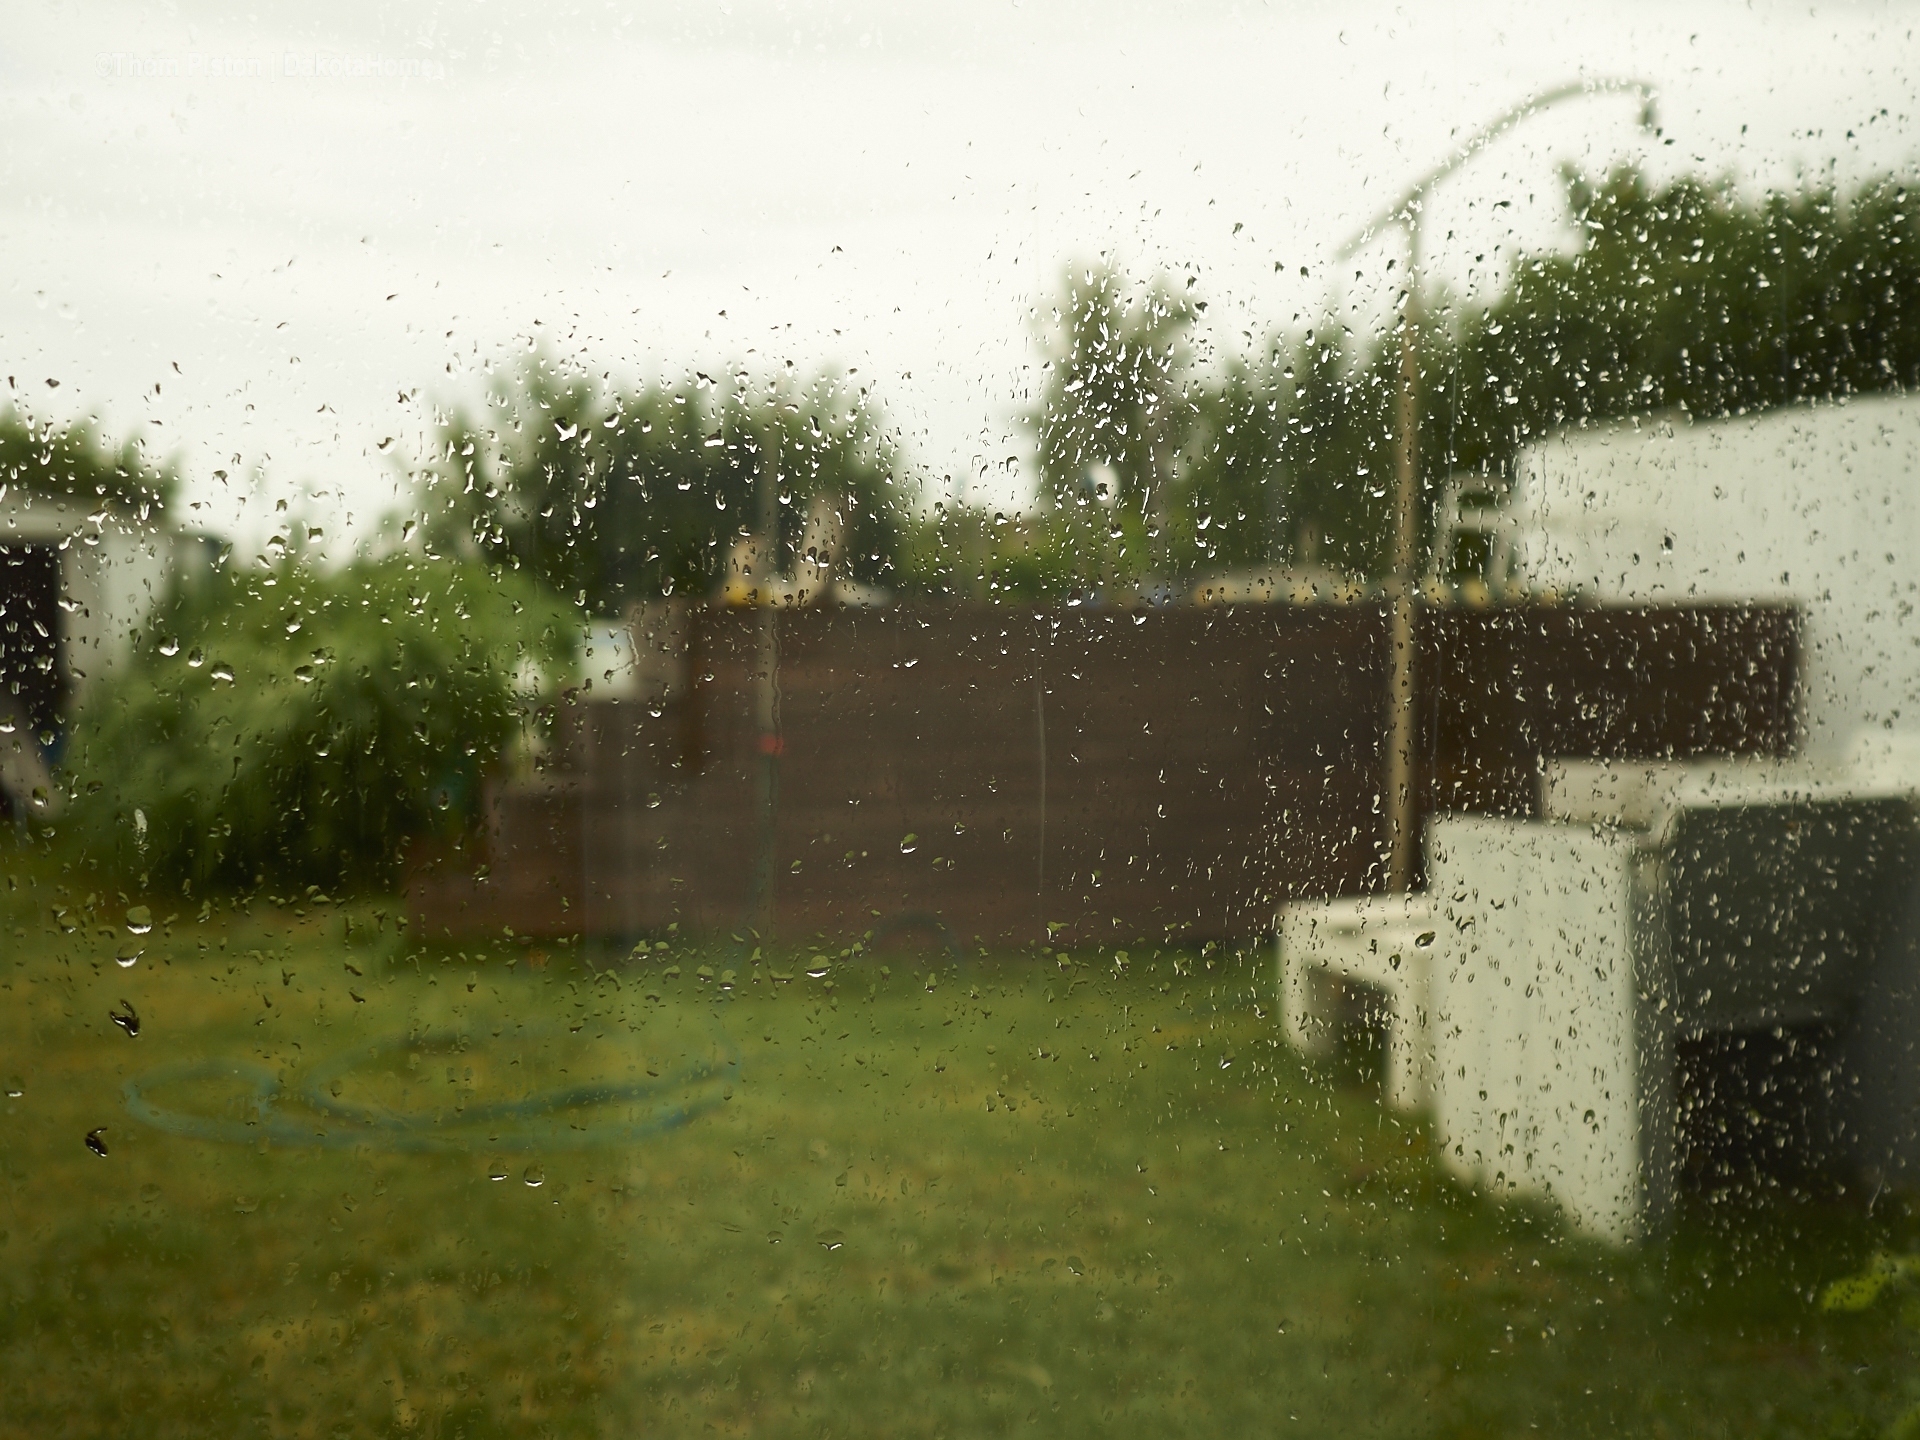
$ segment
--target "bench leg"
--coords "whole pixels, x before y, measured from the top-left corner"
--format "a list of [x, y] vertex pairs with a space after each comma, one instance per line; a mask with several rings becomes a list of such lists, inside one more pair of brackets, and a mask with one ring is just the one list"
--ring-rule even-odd
[[1282, 1002], [1286, 1037], [1296, 1050], [1307, 1058], [1322, 1059], [1330, 1057], [1336, 1048], [1337, 988], [1322, 966], [1305, 957], [1290, 958], [1282, 952], [1280, 956]]

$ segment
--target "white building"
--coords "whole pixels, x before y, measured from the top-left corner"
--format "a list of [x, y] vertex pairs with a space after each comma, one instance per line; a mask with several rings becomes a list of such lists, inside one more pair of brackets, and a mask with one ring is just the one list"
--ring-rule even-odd
[[1562, 432], [1520, 454], [1508, 511], [1511, 579], [1535, 590], [1549, 589], [1600, 604], [1791, 602], [1803, 611], [1801, 716], [1809, 755], [1833, 757], [1847, 752], [1859, 730], [1920, 730], [1920, 400], [1891, 396], [1785, 408], [1756, 416], [1701, 422], [1671, 413]]
[[1578, 1230], [1620, 1242], [1658, 1234], [1670, 1216], [1682, 1155], [1681, 1055], [1689, 1048], [1780, 1041], [1808, 1056], [1808, 1135], [1823, 1163], [1850, 1163], [1880, 1182], [1920, 1183], [1920, 616], [1920, 400], [1886, 396], [1699, 423], [1671, 414], [1564, 432], [1522, 453], [1497, 528], [1490, 578], [1514, 588], [1600, 605], [1792, 604], [1802, 616], [1798, 700], [1803, 752], [1787, 760], [1565, 760], [1546, 767], [1537, 820], [1439, 815], [1427, 827], [1430, 893], [1290, 905], [1279, 923], [1286, 1032], [1307, 1053], [1326, 1048], [1342, 983], [1386, 993], [1390, 1102], [1429, 1111], [1443, 1163], [1488, 1194], [1550, 1197]]

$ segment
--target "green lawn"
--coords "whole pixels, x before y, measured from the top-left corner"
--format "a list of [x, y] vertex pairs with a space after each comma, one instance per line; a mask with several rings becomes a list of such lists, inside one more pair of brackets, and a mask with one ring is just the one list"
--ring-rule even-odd
[[[0, 1150], [0, 1432], [9, 1435], [1139, 1435], [1874, 1434], [1920, 1397], [1898, 1299], [1859, 1316], [1822, 1316], [1812, 1297], [1879, 1247], [1906, 1248], [1916, 1229], [1897, 1200], [1694, 1204], [1675, 1243], [1627, 1258], [1567, 1240], [1548, 1216], [1487, 1206], [1438, 1179], [1420, 1127], [1389, 1117], [1351, 1077], [1303, 1070], [1277, 1042], [1268, 956], [1096, 951], [974, 959], [904, 949], [874, 956], [667, 947], [632, 965], [566, 948], [415, 946], [363, 905], [254, 903], [250, 914], [160, 901], [137, 963], [121, 969], [127, 899], [44, 870], [14, 876], [0, 977]], [[129, 1114], [123, 1087], [145, 1076], [144, 1096], [198, 1136], [153, 1127]], [[537, 1097], [570, 1087], [588, 1098], [552, 1113]], [[137, 1039], [108, 1019], [123, 1000], [141, 1017]], [[353, 1114], [326, 1114], [301, 1097], [316, 1070], [318, 1095]], [[280, 1094], [263, 1115], [247, 1065]]]

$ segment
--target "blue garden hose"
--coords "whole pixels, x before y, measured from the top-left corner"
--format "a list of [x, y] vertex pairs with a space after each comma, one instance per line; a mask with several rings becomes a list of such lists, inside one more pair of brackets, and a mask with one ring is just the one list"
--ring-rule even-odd
[[[624, 1084], [586, 1084], [541, 1092], [521, 1099], [448, 1110], [401, 1112], [339, 1100], [331, 1092], [331, 1082], [361, 1062], [358, 1050], [344, 1051], [310, 1070], [300, 1097], [313, 1116], [299, 1119], [276, 1110], [283, 1088], [272, 1071], [251, 1062], [217, 1059], [183, 1062], [128, 1081], [122, 1089], [129, 1114], [149, 1126], [185, 1138], [231, 1143], [331, 1149], [375, 1148], [405, 1153], [502, 1152], [576, 1150], [628, 1144], [670, 1132], [725, 1103], [740, 1072], [739, 1050], [722, 1034], [722, 1059], [695, 1061], [666, 1076]], [[243, 1118], [228, 1118], [166, 1108], [149, 1099], [148, 1091], [188, 1080], [235, 1079], [247, 1093], [239, 1097], [247, 1113]], [[442, 1049], [454, 1036], [402, 1035], [374, 1045], [369, 1055]], [[642, 1116], [575, 1124], [568, 1115], [608, 1105], [646, 1106]]]

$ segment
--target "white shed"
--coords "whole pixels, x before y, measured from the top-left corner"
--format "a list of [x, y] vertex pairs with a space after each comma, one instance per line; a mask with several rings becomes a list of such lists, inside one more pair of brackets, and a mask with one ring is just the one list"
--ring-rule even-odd
[[0, 793], [0, 806], [18, 816], [24, 804], [48, 805], [53, 797], [48, 754], [40, 737], [132, 652], [133, 639], [181, 567], [210, 561], [209, 541], [105, 502], [89, 507], [73, 497], [50, 497], [16, 489], [0, 493]]
[[[130, 653], [133, 633], [143, 624], [179, 567], [204, 557], [208, 541], [106, 504], [90, 508], [69, 497], [53, 498], [17, 491], [0, 498], [0, 545], [13, 555], [40, 552], [58, 558], [51, 568], [57, 576], [58, 593], [48, 598], [58, 611], [67, 697], [77, 699], [89, 686]], [[38, 608], [40, 598], [23, 593], [17, 601]]]

